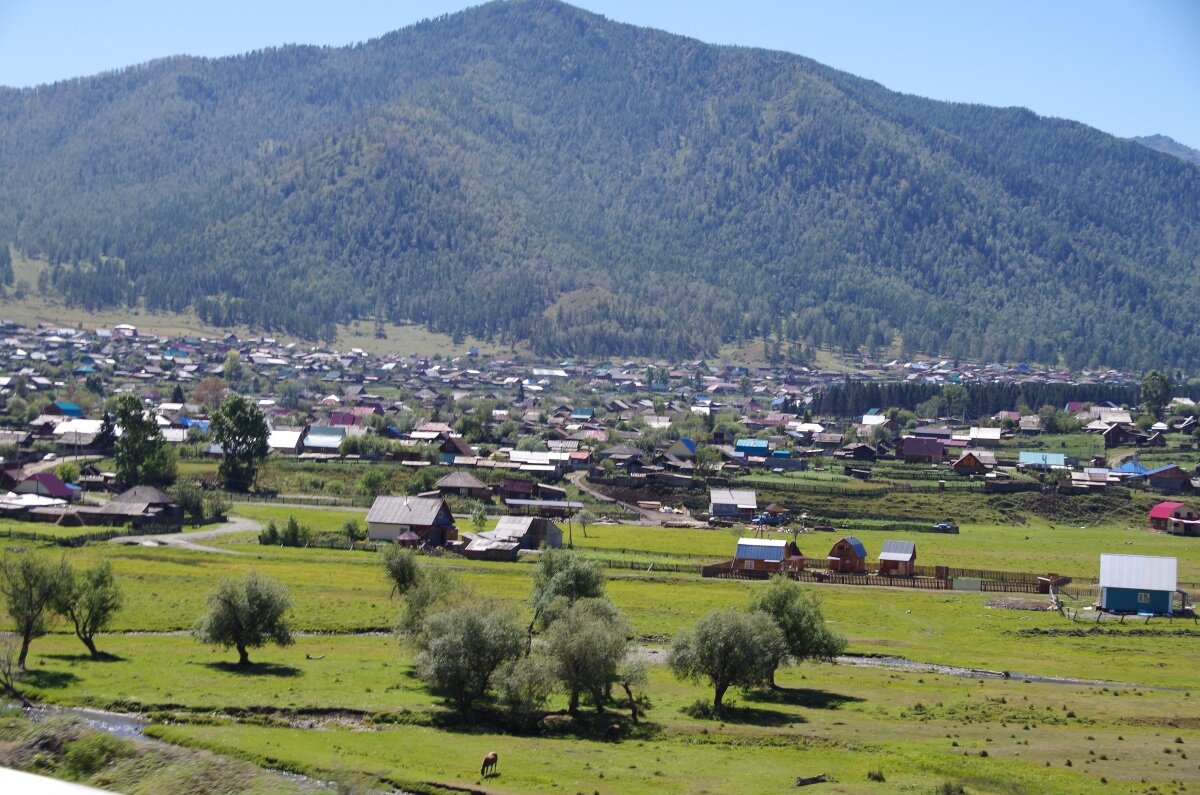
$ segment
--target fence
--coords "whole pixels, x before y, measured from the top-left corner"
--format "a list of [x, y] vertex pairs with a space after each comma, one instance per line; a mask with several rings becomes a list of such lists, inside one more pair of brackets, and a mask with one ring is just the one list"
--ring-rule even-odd
[[[71, 547], [78, 547], [93, 541], [105, 541], [119, 537], [157, 534], [164, 531], [156, 528], [123, 529], [111, 529], [80, 533], [69, 536], [64, 536], [17, 530], [9, 529], [0, 531], [0, 537], [5, 537], [11, 539], [53, 543], [60, 546]], [[178, 532], [180, 528], [176, 529], [168, 532]]]

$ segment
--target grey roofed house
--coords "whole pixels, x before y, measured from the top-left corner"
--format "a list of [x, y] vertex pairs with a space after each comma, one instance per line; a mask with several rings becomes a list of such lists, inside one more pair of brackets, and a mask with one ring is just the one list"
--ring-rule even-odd
[[757, 500], [755, 491], [743, 490], [713, 489], [710, 492], [710, 499], [709, 512], [714, 515], [721, 516], [741, 516], [750, 517], [757, 512]]
[[886, 560], [902, 562], [907, 562], [912, 560], [915, 555], [915, 543], [911, 541], [904, 541], [890, 540], [884, 542], [882, 550], [879, 556], [880, 561]]
[[368, 537], [373, 540], [394, 540], [405, 531], [415, 532], [425, 543], [437, 546], [457, 536], [453, 518], [443, 499], [405, 496], [378, 496], [367, 514]]

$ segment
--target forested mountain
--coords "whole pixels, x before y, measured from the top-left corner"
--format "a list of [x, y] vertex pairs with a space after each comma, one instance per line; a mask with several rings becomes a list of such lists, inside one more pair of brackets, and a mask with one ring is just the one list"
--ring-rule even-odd
[[1135, 137], [1131, 139], [1157, 151], [1169, 154], [1192, 164], [1200, 166], [1200, 151], [1184, 145], [1165, 135], [1158, 134], [1149, 136]]
[[0, 240], [55, 262], [44, 287], [86, 307], [143, 303], [159, 310], [193, 307], [214, 323], [250, 322], [311, 337], [329, 337], [334, 321], [379, 315], [452, 333], [527, 340], [542, 354], [705, 355], [727, 342], [763, 337], [784, 356], [806, 344], [883, 348], [898, 334], [905, 350], [980, 358], [1132, 366], [1189, 366], [1200, 360], [1200, 336], [1192, 333], [1200, 301], [1200, 168], [1070, 121], [1041, 118], [1028, 111], [936, 102], [904, 95], [792, 54], [719, 46], [617, 23], [551, 0], [516, 0], [475, 8], [346, 48], [286, 47], [215, 60], [182, 57], [34, 89], [0, 91]]

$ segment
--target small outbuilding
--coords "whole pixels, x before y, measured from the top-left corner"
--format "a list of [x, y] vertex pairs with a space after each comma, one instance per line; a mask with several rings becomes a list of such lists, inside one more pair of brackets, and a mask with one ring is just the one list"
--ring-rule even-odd
[[470, 473], [460, 471], [456, 471], [445, 476], [436, 483], [436, 488], [443, 496], [458, 495], [482, 501], [491, 501], [491, 488]]
[[879, 571], [880, 575], [912, 577], [915, 572], [915, 560], [916, 556], [915, 543], [911, 541], [888, 540], [884, 542], [879, 558]]
[[790, 566], [789, 561], [796, 559], [797, 564], [803, 559], [801, 553], [793, 542], [781, 539], [739, 538], [732, 567], [736, 571], [761, 571], [776, 572]]
[[841, 539], [832, 548], [827, 558], [829, 570], [840, 573], [865, 573], [866, 551], [861, 541], [854, 536], [849, 536]]
[[461, 549], [464, 556], [473, 559], [500, 560], [515, 560], [520, 550], [535, 550], [543, 547], [562, 548], [562, 530], [547, 518], [507, 516], [500, 518], [495, 529], [469, 535], [469, 542]]
[[1100, 558], [1100, 609], [1115, 613], [1129, 613], [1168, 614], [1172, 612], [1174, 595], [1177, 589], [1177, 559], [1172, 557], [1102, 554]]

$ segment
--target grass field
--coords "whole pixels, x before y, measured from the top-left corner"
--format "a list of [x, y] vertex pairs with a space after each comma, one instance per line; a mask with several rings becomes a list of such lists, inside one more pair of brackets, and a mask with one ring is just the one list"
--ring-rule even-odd
[[[964, 784], [971, 793], [1177, 792], [1200, 785], [1200, 759], [1188, 759], [1200, 739], [1200, 692], [1194, 672], [1200, 629], [1187, 622], [1118, 625], [1069, 622], [1056, 614], [989, 607], [991, 594], [811, 585], [830, 624], [849, 639], [849, 652], [1013, 673], [1013, 678], [968, 678], [883, 667], [804, 665], [781, 672], [782, 692], [731, 692], [734, 705], [723, 722], [691, 719], [683, 708], [710, 695], [702, 685], [676, 681], [661, 662], [650, 664], [648, 723], [619, 745], [599, 741], [596, 731], [511, 735], [484, 714], [469, 726], [459, 725], [414, 675], [411, 654], [390, 632], [398, 613], [373, 552], [261, 547], [250, 532], [207, 541], [235, 554], [94, 544], [75, 549], [45, 548], [80, 565], [111, 559], [127, 597], [127, 606], [98, 645], [114, 659], [94, 663], [64, 627], [33, 643], [28, 691], [45, 701], [143, 711], [159, 720], [150, 733], [167, 740], [238, 756], [252, 762], [347, 781], [359, 776], [395, 782], [412, 791], [436, 791], [436, 784], [495, 792], [767, 793], [790, 787], [795, 777], [827, 773], [835, 780], [820, 791], [846, 793], [931, 792], [945, 780]], [[966, 524], [959, 535], [858, 532], [872, 554], [889, 538], [916, 540], [920, 563], [1094, 575], [1100, 550], [1176, 555], [1182, 579], [1200, 579], [1200, 543], [1112, 524], [1084, 528], [1032, 521], [1022, 525]], [[201, 645], [187, 633], [215, 581], [252, 570], [284, 582], [293, 598], [294, 646], [254, 650], [252, 675], [233, 671], [234, 653]], [[639, 644], [658, 661], [667, 641], [712, 608], [744, 606], [762, 583], [701, 579], [697, 576], [612, 569], [606, 590], [632, 622]], [[689, 555], [696, 561], [727, 559], [741, 531], [597, 525], [574, 532], [575, 546], [597, 555]], [[440, 559], [429, 564], [450, 567], [479, 597], [497, 599], [527, 620], [531, 565]], [[234, 512], [262, 522], [295, 518], [319, 531], [334, 531], [366, 511], [238, 504]], [[500, 776], [478, 784], [478, 760], [490, 749], [501, 752]], [[825, 533], [800, 536], [801, 550], [821, 555], [839, 536]], [[1109, 686], [1022, 681], [1021, 675], [1105, 680]], [[32, 545], [0, 538], [0, 547]]]

